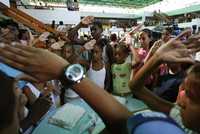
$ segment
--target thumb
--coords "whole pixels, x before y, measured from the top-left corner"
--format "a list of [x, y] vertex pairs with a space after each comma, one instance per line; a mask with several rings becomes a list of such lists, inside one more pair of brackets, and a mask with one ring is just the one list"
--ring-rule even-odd
[[19, 75], [14, 79], [19, 80], [23, 80], [31, 82], [38, 83], [39, 81], [37, 79], [30, 75], [24, 73]]

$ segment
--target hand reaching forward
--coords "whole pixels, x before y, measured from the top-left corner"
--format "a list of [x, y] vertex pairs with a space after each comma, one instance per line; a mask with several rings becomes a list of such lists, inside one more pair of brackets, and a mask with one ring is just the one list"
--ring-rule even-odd
[[53, 53], [52, 53], [47, 50], [36, 48], [31, 47], [27, 46], [23, 46], [19, 44], [17, 44], [14, 46], [9, 45], [0, 43], [0, 60], [6, 64], [7, 64], [26, 73], [26, 74], [19, 76], [19, 80], [20, 79], [37, 82], [43, 82], [48, 80], [57, 79], [59, 78], [63, 71], [64, 67], [68, 65], [69, 64], [67, 61]]
[[87, 26], [91, 24], [92, 22], [93, 24], [94, 18], [93, 16], [86, 16], [88, 17], [84, 17], [81, 21], [81, 24], [85, 26]]
[[125, 41], [124, 40], [128, 37], [126, 36], [130, 36], [130, 35], [135, 33], [138, 32], [143, 25], [144, 24], [140, 24], [134, 28], [131, 28], [133, 29], [126, 34], [125, 34], [124, 38], [123, 36], [122, 38], [119, 42]]
[[93, 49], [95, 44], [96, 44], [96, 40], [94, 39], [90, 41], [86, 43], [85, 42], [84, 48], [87, 50], [92, 50]]
[[49, 32], [45, 32], [39, 36], [39, 40], [41, 41], [45, 41], [49, 39], [46, 38], [51, 34]]
[[132, 30], [128, 33], [131, 34], [132, 34], [138, 31], [142, 28], [144, 24], [143, 23], [138, 25], [134, 28], [132, 28]]
[[189, 63], [193, 63], [194, 61], [191, 56], [191, 50], [187, 49], [185, 45], [180, 41], [180, 38], [189, 32], [191, 31], [189, 30], [185, 30], [187, 31], [184, 31], [179, 35], [175, 38], [172, 39], [165, 44], [164, 44], [157, 50], [155, 54], [159, 57], [161, 61], [166, 62], [176, 62]]
[[188, 39], [189, 40], [184, 43], [186, 44], [188, 49], [192, 49], [190, 50], [195, 53], [200, 51], [200, 34], [199, 34], [192, 36]]

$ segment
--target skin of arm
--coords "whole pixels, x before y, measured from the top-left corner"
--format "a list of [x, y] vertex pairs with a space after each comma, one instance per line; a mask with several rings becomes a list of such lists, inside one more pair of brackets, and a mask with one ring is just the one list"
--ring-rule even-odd
[[26, 95], [29, 101], [30, 105], [32, 105], [37, 99], [37, 97], [33, 94], [28, 86], [25, 86], [23, 89], [24, 94]]
[[149, 76], [154, 70], [156, 68], [161, 64], [161, 61], [157, 55], [153, 55], [144, 65], [135, 75], [129, 83], [129, 86], [133, 93], [135, 95], [140, 99], [146, 103], [150, 108], [157, 111], [167, 113], [167, 115], [173, 106], [173, 104], [167, 101], [166, 101], [155, 95], [145, 87], [144, 86], [144, 82], [145, 78]]
[[128, 111], [125, 107], [118, 102], [108, 93], [104, 90], [103, 90], [91, 81], [89, 79], [85, 78], [79, 84], [75, 84], [73, 87], [74, 91], [78, 93], [96, 112], [101, 116], [104, 122], [107, 126], [109, 130], [113, 133], [123, 133], [124, 128], [123, 128], [126, 124], [128, 117], [132, 115], [132, 113]]
[[156, 51], [162, 44], [162, 41], [160, 40], [156, 42], [155, 42], [153, 46], [152, 46], [145, 59], [144, 58], [144, 63], [148, 62], [146, 61], [149, 60]]

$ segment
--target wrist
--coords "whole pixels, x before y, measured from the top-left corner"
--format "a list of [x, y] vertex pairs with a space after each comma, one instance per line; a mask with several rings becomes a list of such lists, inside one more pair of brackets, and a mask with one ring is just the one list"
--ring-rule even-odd
[[57, 74], [56, 77], [57, 75], [56, 79], [60, 80], [61, 79], [63, 74], [64, 74], [65, 68], [69, 66], [71, 64], [68, 62], [62, 62], [64, 63], [60, 64], [59, 68], [56, 70], [59, 70], [55, 73]]
[[84, 25], [81, 21], [77, 26], [79, 28], [84, 27]]
[[155, 52], [152, 57], [155, 62], [155, 63], [160, 64], [162, 64], [164, 61], [162, 57], [162, 54], [157, 53]]
[[63, 71], [63, 72], [59, 80], [60, 80], [62, 84], [65, 88], [72, 87], [74, 84], [79, 83], [80, 83], [80, 81], [84, 78], [85, 78], [84, 72], [84, 68], [79, 64], [74, 64], [70, 65], [70, 64], [64, 68]]

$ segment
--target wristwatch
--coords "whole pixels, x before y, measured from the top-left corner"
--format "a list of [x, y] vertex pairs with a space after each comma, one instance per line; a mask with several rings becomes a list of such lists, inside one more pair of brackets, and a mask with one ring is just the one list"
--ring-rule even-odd
[[63, 83], [65, 87], [68, 86], [66, 87], [70, 87], [77, 83], [81, 83], [79, 82], [84, 78], [85, 78], [84, 72], [84, 68], [79, 64], [72, 64], [64, 68], [64, 71], [61, 79], [62, 85]]

